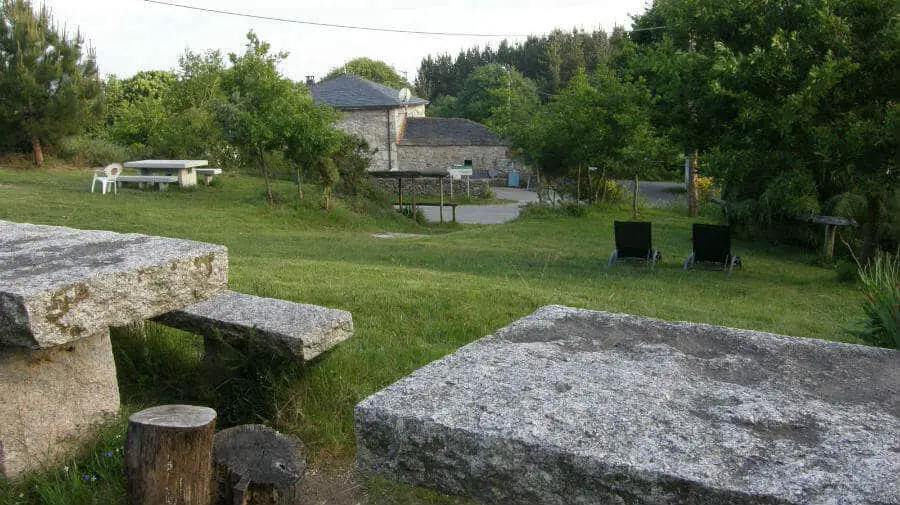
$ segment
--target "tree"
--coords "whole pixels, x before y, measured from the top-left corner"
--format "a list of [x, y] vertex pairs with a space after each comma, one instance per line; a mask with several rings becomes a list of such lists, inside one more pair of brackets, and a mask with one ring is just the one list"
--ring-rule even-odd
[[335, 68], [326, 75], [325, 80], [344, 74], [351, 74], [395, 89], [399, 89], [411, 86], [406, 78], [400, 76], [391, 66], [384, 62], [364, 57], [360, 57], [352, 60], [340, 67]]
[[0, 4], [0, 99], [0, 119], [2, 134], [13, 138], [15, 142], [30, 143], [33, 154], [34, 163], [39, 166], [43, 163], [42, 146], [54, 142], [63, 136], [77, 132], [99, 116], [102, 87], [97, 71], [93, 52], [85, 47], [80, 32], [71, 35], [61, 30], [54, 24], [48, 9], [44, 5], [36, 12], [28, 0], [3, 0]]
[[455, 111], [459, 116], [478, 122], [484, 122], [499, 110], [510, 105], [514, 102], [519, 106], [531, 107], [539, 103], [538, 93], [535, 84], [517, 71], [497, 64], [492, 64], [477, 68], [466, 80], [459, 94], [456, 98]]
[[232, 53], [228, 56], [232, 66], [223, 76], [222, 87], [226, 101], [219, 107], [218, 120], [227, 140], [238, 148], [245, 163], [256, 162], [264, 178], [267, 204], [274, 205], [274, 197], [271, 190], [270, 173], [266, 164], [266, 152], [284, 148], [287, 135], [286, 127], [289, 121], [286, 117], [294, 89], [291, 83], [280, 75], [277, 66], [278, 62], [287, 57], [286, 53], [269, 54], [270, 44], [261, 41], [251, 30], [247, 36], [248, 41], [244, 55]]
[[[660, 99], [660, 109], [674, 131], [708, 152], [712, 171], [724, 182], [724, 196], [734, 208], [733, 217], [761, 225], [820, 212], [850, 212], [863, 222], [862, 259], [869, 259], [878, 244], [886, 207], [900, 186], [897, 169], [897, 98], [900, 94], [899, 29], [900, 4], [892, 0], [801, 0], [790, 2], [656, 0], [651, 10], [655, 22], [663, 21], [667, 31], [659, 43], [651, 40], [645, 54], [651, 63], [648, 79]], [[679, 88], [691, 90], [686, 99], [678, 99]], [[861, 209], [841, 203], [862, 200]]]
[[[230, 54], [231, 67], [222, 73], [221, 84], [224, 101], [217, 106], [217, 121], [222, 129], [225, 139], [237, 148], [244, 163], [257, 163], [265, 181], [267, 203], [271, 205], [274, 201], [270, 180], [271, 176], [267, 163], [267, 154], [277, 153], [296, 163], [299, 184], [299, 172], [303, 166], [319, 169], [324, 160], [334, 153], [338, 145], [338, 133], [333, 126], [337, 119], [336, 112], [332, 108], [315, 105], [306, 86], [296, 84], [281, 75], [277, 68], [278, 63], [288, 55], [284, 52], [271, 54], [269, 44], [261, 41], [252, 31], [247, 35], [248, 41], [244, 55]], [[327, 170], [320, 173], [323, 177], [332, 175], [332, 171]]]
[[542, 175], [550, 179], [557, 179], [574, 176], [575, 183], [572, 194], [579, 199], [593, 197], [591, 192], [584, 193], [593, 183], [581, 184], [589, 166], [597, 166], [606, 177], [627, 177], [643, 174], [647, 166], [645, 160], [647, 153], [656, 151], [659, 140], [649, 122], [650, 93], [641, 83], [618, 78], [611, 69], [603, 68], [589, 78], [584, 72], [578, 72], [563, 91], [538, 110], [529, 112], [527, 117], [514, 122], [509, 132], [514, 144], [524, 159], [540, 168]]

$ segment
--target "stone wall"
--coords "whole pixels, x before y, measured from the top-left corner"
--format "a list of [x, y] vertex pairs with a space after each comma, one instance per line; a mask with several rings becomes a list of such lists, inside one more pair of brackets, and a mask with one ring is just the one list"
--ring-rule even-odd
[[466, 160], [471, 160], [473, 170], [499, 170], [506, 171], [512, 166], [518, 166], [508, 157], [508, 150], [506, 146], [416, 146], [398, 145], [400, 160], [400, 170], [418, 170], [439, 169], [454, 165], [464, 165]]
[[[440, 195], [440, 179], [430, 178], [421, 178], [417, 179], [403, 179], [403, 185], [404, 201], [410, 197], [413, 188], [415, 188], [417, 197], [436, 196]], [[458, 180], [452, 181], [454, 197], [451, 201], [451, 183], [449, 178], [445, 178], [443, 184], [445, 201], [451, 202], [466, 194], [466, 182]], [[487, 180], [472, 180], [469, 184], [469, 193], [472, 198], [482, 198], [490, 191], [490, 186]], [[375, 186], [385, 191], [396, 201], [397, 195], [397, 179], [383, 179], [372, 179]]]
[[366, 140], [373, 152], [369, 170], [385, 170], [398, 169], [397, 139], [405, 116], [412, 117], [421, 117], [425, 115], [425, 105], [419, 105], [406, 108], [360, 109], [342, 110], [343, 118], [338, 127], [346, 132], [358, 136]]

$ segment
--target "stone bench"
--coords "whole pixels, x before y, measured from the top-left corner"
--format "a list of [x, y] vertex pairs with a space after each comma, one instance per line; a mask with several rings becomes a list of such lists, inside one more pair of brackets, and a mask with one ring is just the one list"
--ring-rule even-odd
[[202, 175], [204, 178], [205, 185], [209, 185], [213, 179], [215, 175], [222, 175], [222, 169], [216, 168], [197, 168], [194, 172], [198, 175]]
[[208, 337], [206, 345], [210, 345], [210, 339], [220, 338], [228, 342], [244, 342], [251, 338], [259, 339], [279, 354], [298, 358], [302, 360], [309, 360], [353, 335], [352, 315], [346, 311], [226, 291], [217, 297], [157, 317], [153, 320], [165, 325]]
[[56, 462], [89, 433], [92, 424], [119, 411], [119, 396], [108, 327], [126, 325], [174, 310], [221, 293], [227, 286], [227, 251], [225, 247], [184, 240], [0, 221], [0, 434], [0, 475], [11, 478]]
[[121, 175], [116, 178], [116, 183], [136, 183], [141, 185], [146, 184], [155, 184], [159, 190], [163, 190], [170, 184], [174, 184], [178, 183], [178, 176], [162, 176], [140, 175]]
[[422, 368], [361, 402], [355, 409], [358, 468], [400, 482], [471, 496], [484, 503], [541, 505], [629, 503], [635, 505], [898, 504], [900, 417], [900, 351], [697, 324], [666, 322], [652, 319], [553, 306], [545, 308]]

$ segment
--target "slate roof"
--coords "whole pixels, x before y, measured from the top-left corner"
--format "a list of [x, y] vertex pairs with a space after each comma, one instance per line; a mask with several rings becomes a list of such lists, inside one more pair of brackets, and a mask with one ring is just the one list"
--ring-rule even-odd
[[509, 144], [483, 125], [467, 119], [454, 118], [408, 117], [399, 142], [400, 145], [415, 146], [505, 146]]
[[[399, 91], [389, 87], [349, 74], [345, 74], [310, 86], [312, 96], [317, 103], [328, 105], [341, 109], [355, 109], [400, 107], [404, 105], [398, 98]], [[407, 105], [418, 105], [430, 103], [426, 100], [413, 96]]]

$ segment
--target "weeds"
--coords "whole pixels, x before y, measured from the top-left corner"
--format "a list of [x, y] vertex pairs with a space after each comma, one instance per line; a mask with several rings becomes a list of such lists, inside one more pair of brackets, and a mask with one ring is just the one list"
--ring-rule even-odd
[[849, 332], [864, 343], [881, 347], [900, 349], [900, 255], [880, 252], [866, 265], [859, 265], [859, 278], [863, 285], [864, 297], [862, 307], [865, 317]]

